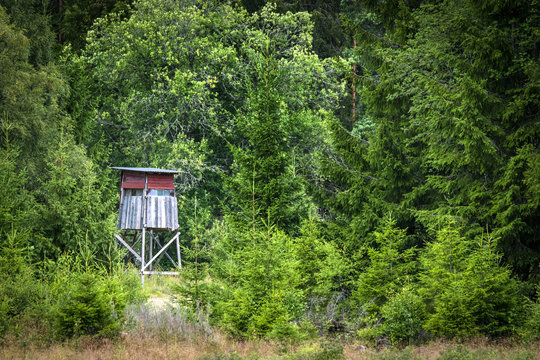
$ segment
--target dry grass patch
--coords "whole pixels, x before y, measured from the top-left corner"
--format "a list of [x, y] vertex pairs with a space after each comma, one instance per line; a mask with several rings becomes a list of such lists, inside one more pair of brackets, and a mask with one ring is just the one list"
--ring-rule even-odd
[[346, 345], [344, 348], [345, 358], [353, 360], [369, 360], [373, 359], [390, 360], [414, 360], [418, 359], [427, 360], [434, 360], [438, 359], [447, 360], [534, 360], [540, 360], [540, 342], [522, 343], [517, 339], [509, 338], [496, 340], [496, 341], [485, 338], [477, 338], [464, 341], [435, 340], [426, 344], [410, 346], [403, 349], [391, 348], [376, 350], [378, 349], [363, 346], [353, 345]]
[[47, 360], [51, 359], [96, 360], [116, 359], [121, 360], [176, 359], [194, 360], [219, 354], [235, 353], [243, 358], [252, 356], [268, 358], [276, 354], [276, 346], [268, 342], [237, 342], [224, 337], [216, 338], [212, 341], [196, 340], [185, 340], [177, 341], [173, 339], [164, 340], [158, 337], [141, 337], [128, 335], [115, 340], [105, 339], [101, 340], [82, 338], [74, 341], [43, 347], [30, 346], [25, 348], [19, 343], [6, 344], [0, 348], [0, 359], [26, 359]]
[[[47, 359], [100, 360], [116, 359], [121, 360], [175, 359], [194, 360], [204, 358], [226, 359], [228, 354], [234, 354], [243, 359], [294, 360], [303, 360], [320, 359], [331, 360], [331, 357], [321, 356], [323, 347], [319, 342], [306, 343], [284, 349], [282, 344], [266, 341], [235, 341], [217, 332], [212, 338], [185, 339], [152, 337], [129, 334], [114, 340], [100, 340], [85, 338], [44, 347], [32, 346], [23, 346], [19, 343], [6, 344], [0, 348], [0, 359], [30, 359], [43, 360]], [[488, 360], [533, 360], [540, 359], [540, 342], [524, 345], [508, 340], [493, 342], [483, 339], [476, 339], [462, 343], [443, 341], [436, 341], [423, 345], [409, 347], [405, 349], [387, 349], [379, 351], [373, 348], [348, 344], [344, 345], [344, 359], [359, 360], [411, 360], [422, 359], [467, 360], [471, 359]]]

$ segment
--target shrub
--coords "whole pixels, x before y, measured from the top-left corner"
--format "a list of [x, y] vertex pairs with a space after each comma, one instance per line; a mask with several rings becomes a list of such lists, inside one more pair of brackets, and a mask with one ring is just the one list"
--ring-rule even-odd
[[428, 314], [425, 329], [434, 334], [447, 337], [464, 337], [481, 334], [494, 335], [503, 335], [513, 331], [522, 308], [516, 280], [511, 277], [510, 270], [500, 265], [501, 256], [495, 252], [496, 241], [488, 235], [473, 241], [460, 235], [460, 229], [450, 222], [446, 227], [439, 231], [434, 242], [427, 245], [421, 259], [424, 270], [420, 276], [420, 286], [419, 291], [427, 305]]
[[408, 248], [408, 239], [406, 234], [406, 230], [398, 228], [394, 219], [388, 217], [380, 230], [374, 233], [376, 242], [376, 246], [368, 250], [370, 265], [360, 276], [358, 280], [358, 287], [354, 295], [363, 307], [364, 306], [369, 314], [379, 314], [381, 306], [387, 301], [391, 294], [397, 292], [406, 284], [410, 282], [412, 278], [411, 274], [416, 272], [417, 264], [415, 257], [416, 248]]
[[530, 302], [526, 308], [526, 318], [523, 324], [520, 329], [520, 335], [527, 339], [540, 339], [540, 287], [537, 294], [537, 302]]
[[[257, 231], [253, 237], [239, 233], [233, 233], [239, 237], [228, 236], [222, 239], [216, 251], [217, 256], [213, 259], [214, 265], [213, 273], [216, 283], [220, 283], [220, 287], [214, 287], [215, 293], [211, 297], [214, 302], [212, 306], [212, 316], [231, 334], [238, 337], [271, 337], [288, 336], [296, 331], [296, 326], [288, 322], [299, 319], [303, 309], [304, 293], [299, 287], [300, 275], [296, 270], [297, 261], [292, 250], [292, 238], [268, 225], [266, 231]], [[220, 269], [219, 263], [228, 265], [227, 273]]]
[[410, 341], [416, 339], [421, 333], [423, 329], [422, 325], [425, 315], [424, 310], [424, 306], [420, 297], [407, 288], [404, 288], [401, 292], [394, 296], [382, 307], [381, 311], [384, 321], [382, 329], [383, 334], [387, 335], [393, 343], [405, 341]]
[[34, 277], [33, 270], [29, 264], [25, 261], [24, 254], [26, 250], [21, 244], [25, 240], [25, 234], [15, 231], [11, 231], [0, 244], [0, 334], [0, 339], [7, 334], [10, 330], [15, 329], [15, 323], [23, 317], [29, 315], [33, 310], [38, 308], [43, 299], [43, 287], [38, 280]]
[[96, 265], [91, 265], [87, 262], [82, 262], [80, 258], [67, 255], [62, 256], [53, 271], [51, 288], [51, 302], [49, 312], [50, 319], [58, 338], [68, 338], [83, 335], [110, 337], [117, 335], [125, 321], [125, 311], [127, 304], [142, 300], [140, 283], [134, 281], [135, 276], [124, 271], [118, 267], [114, 269], [114, 273], [108, 273], [102, 268]]
[[31, 270], [28, 266], [20, 273], [14, 274], [0, 280], [0, 339], [10, 331], [17, 321], [23, 317], [31, 314], [39, 305], [43, 298], [43, 294], [42, 287], [39, 283], [33, 276]]
[[59, 304], [55, 312], [56, 328], [58, 335], [63, 338], [67, 338], [79, 335], [83, 335], [113, 334], [119, 330], [119, 325], [115, 318], [111, 304], [108, 303], [108, 298], [96, 275], [92, 273], [83, 273], [76, 278], [72, 289], [69, 289], [64, 302]]
[[222, 323], [227, 330], [234, 336], [248, 336], [248, 329], [254, 309], [254, 304], [252, 300], [245, 290], [241, 289], [236, 289], [229, 301], [218, 303], [224, 309], [223, 314]]
[[0, 299], [0, 339], [6, 334], [9, 328], [9, 299], [6, 297], [4, 297]]

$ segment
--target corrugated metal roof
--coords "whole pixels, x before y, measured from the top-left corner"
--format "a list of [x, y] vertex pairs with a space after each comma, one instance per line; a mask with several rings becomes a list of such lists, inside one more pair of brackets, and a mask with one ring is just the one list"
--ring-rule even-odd
[[180, 171], [174, 170], [163, 169], [151, 168], [147, 168], [127, 167], [110, 167], [113, 169], [131, 171], [137, 172], [152, 173], [171, 173], [175, 174], [180, 173]]

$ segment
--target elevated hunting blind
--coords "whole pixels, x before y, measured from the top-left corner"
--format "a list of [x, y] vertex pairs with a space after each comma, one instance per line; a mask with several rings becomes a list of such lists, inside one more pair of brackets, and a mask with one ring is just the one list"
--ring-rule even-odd
[[[166, 256], [174, 266], [181, 267], [181, 261], [179, 241], [177, 203], [174, 186], [174, 175], [180, 172], [173, 170], [146, 168], [111, 167], [121, 171], [120, 201], [118, 223], [118, 229], [121, 233], [114, 236], [132, 254], [135, 260], [140, 263], [142, 280], [144, 285], [144, 275], [157, 274], [175, 275], [177, 272], [165, 271], [157, 272], [152, 270], [152, 266], [158, 263], [162, 256]], [[171, 240], [163, 246], [157, 234], [160, 232], [169, 232], [174, 234]], [[167, 249], [176, 241], [176, 261], [168, 254]], [[157, 253], [153, 255], [155, 249]], [[147, 231], [149, 235], [147, 240]]]

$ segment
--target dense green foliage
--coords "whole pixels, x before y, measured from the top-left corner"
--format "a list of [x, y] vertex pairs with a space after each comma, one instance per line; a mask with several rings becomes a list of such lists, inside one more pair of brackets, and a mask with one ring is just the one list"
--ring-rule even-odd
[[139, 279], [134, 273], [130, 274], [117, 265], [108, 269], [102, 266], [97, 266], [93, 260], [93, 253], [86, 247], [80, 251], [80, 255], [67, 254], [61, 257], [51, 270], [52, 276], [48, 275], [50, 309], [47, 315], [55, 335], [60, 338], [68, 338], [82, 335], [117, 336], [125, 322], [125, 309], [127, 305], [142, 299], [138, 285]]
[[198, 319], [201, 313], [234, 336], [300, 339], [321, 332], [349, 331], [367, 337], [385, 337], [396, 343], [434, 336], [454, 338], [474, 335], [539, 337], [538, 282], [540, 278], [540, 73], [538, 47], [540, 15], [539, 0], [501, 1], [418, 1], [372, 0], [250, 2], [186, 0], [44, 1], [27, 0], [0, 3], [0, 336], [17, 333], [18, 325], [36, 319], [58, 339], [82, 335], [113, 336], [122, 328], [126, 305], [138, 301], [136, 287], [114, 244], [118, 178], [109, 166], [145, 166], [175, 169], [184, 264], [174, 297]]
[[510, 277], [510, 271], [500, 265], [500, 256], [496, 253], [493, 239], [484, 235], [474, 242], [468, 241], [459, 235], [459, 230], [450, 224], [438, 231], [435, 241], [427, 245], [420, 260], [424, 269], [420, 279], [421, 287], [419, 291], [426, 300], [429, 313], [425, 326], [428, 331], [448, 336], [463, 335], [472, 335], [480, 333], [495, 334], [509, 333], [519, 323], [520, 300], [517, 295], [517, 282]]

